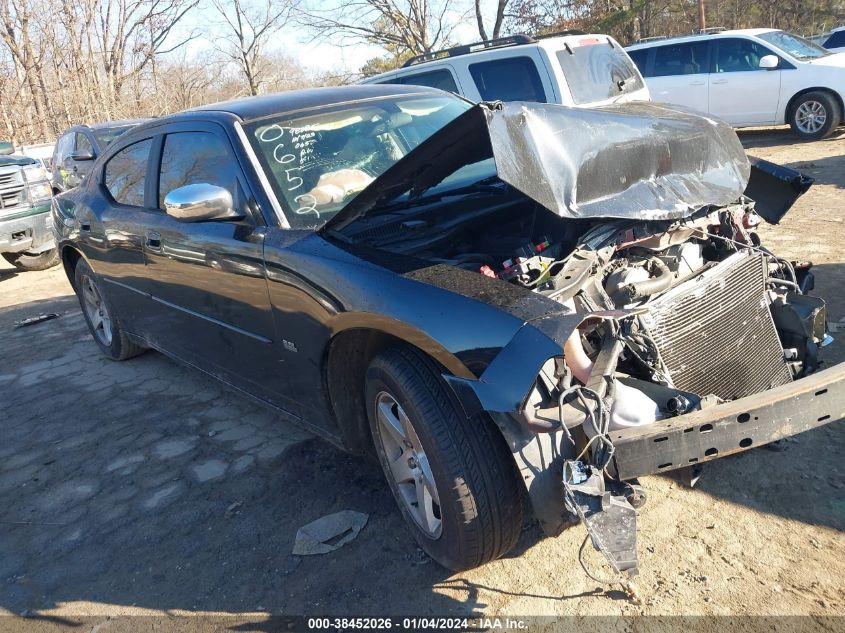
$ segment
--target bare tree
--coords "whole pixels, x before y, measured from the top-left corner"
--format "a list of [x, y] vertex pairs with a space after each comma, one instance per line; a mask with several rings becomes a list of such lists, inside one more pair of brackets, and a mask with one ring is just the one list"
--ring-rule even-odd
[[246, 0], [212, 0], [212, 4], [218, 14], [222, 17], [225, 27], [219, 38], [214, 41], [215, 48], [235, 63], [245, 78], [250, 95], [258, 95], [263, 83], [267, 81], [267, 66], [262, 53], [270, 37], [286, 26], [297, 6], [297, 0], [263, 0], [250, 3]]
[[482, 0], [475, 0], [474, 5], [479, 34], [482, 40], [500, 38], [506, 15], [506, 9], [510, 0], [496, 0], [496, 11], [493, 25], [493, 29], [489, 36], [484, 23], [484, 12], [482, 8]]
[[339, 37], [341, 43], [369, 42], [382, 46], [395, 56], [424, 54], [449, 44], [454, 27], [468, 16], [468, 12], [456, 9], [456, 3], [445, 0], [347, 0], [327, 7], [322, 1], [319, 7], [305, 12], [308, 26], [317, 37]]

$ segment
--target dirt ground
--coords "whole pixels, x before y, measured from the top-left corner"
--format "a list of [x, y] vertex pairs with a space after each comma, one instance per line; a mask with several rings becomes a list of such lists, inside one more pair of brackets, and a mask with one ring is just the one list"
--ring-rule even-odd
[[[527, 525], [517, 548], [505, 558], [466, 573], [450, 574], [423, 555], [407, 532], [377, 466], [343, 454], [158, 354], [150, 353], [121, 364], [101, 359], [61, 269], [19, 274], [0, 266], [0, 412], [0, 613], [30, 615], [72, 624], [77, 616], [192, 613], [507, 615], [845, 615], [845, 425], [839, 423], [796, 436], [782, 453], [759, 449], [708, 464], [698, 486], [690, 490], [667, 475], [644, 478], [649, 500], [639, 515], [640, 576], [633, 581], [642, 603], [632, 601], [617, 587], [600, 586], [583, 573], [576, 556], [585, 532], [577, 526], [556, 538], [543, 538], [535, 525]], [[785, 257], [816, 262], [817, 293], [828, 301], [830, 322], [845, 319], [845, 133], [819, 143], [797, 143], [784, 129], [742, 132], [748, 153], [799, 168], [818, 180], [779, 226], [763, 229], [764, 243]], [[303, 557], [290, 554], [298, 527], [343, 508], [369, 513], [368, 525], [352, 543], [328, 555]], [[60, 313], [58, 319], [14, 330], [14, 321], [45, 312]], [[828, 364], [845, 361], [845, 344], [840, 339], [825, 351]], [[598, 555], [590, 550], [585, 560], [596, 574], [609, 575]]]

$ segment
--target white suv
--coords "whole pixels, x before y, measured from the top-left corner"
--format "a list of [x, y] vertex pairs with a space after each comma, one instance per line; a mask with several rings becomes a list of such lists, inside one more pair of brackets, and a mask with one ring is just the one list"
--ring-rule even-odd
[[814, 42], [832, 52], [845, 52], [845, 26], [833, 29], [830, 33], [818, 38], [812, 38]]
[[365, 79], [362, 83], [412, 84], [433, 87], [459, 94], [472, 101], [524, 101], [554, 103], [577, 107], [589, 107], [636, 100], [649, 100], [649, 93], [641, 74], [624, 49], [611, 36], [569, 32], [564, 35], [554, 35], [534, 38], [524, 35], [516, 35], [452, 48], [411, 58], [402, 68]]
[[806, 139], [818, 139], [829, 135], [842, 121], [845, 96], [845, 55], [832, 53], [805, 39], [783, 31], [771, 29], [744, 29], [654, 40], [630, 46], [627, 51], [642, 71], [654, 100], [684, 106], [714, 115], [738, 127], [790, 124], [795, 133]]

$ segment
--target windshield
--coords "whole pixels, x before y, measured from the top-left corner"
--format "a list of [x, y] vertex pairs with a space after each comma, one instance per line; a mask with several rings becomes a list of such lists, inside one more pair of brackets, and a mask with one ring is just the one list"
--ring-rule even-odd
[[603, 101], [640, 90], [644, 87], [643, 81], [636, 67], [626, 52], [606, 37], [586, 36], [574, 42], [568, 42], [565, 48], [557, 52], [557, 58], [562, 69], [575, 104], [582, 105]]
[[125, 126], [92, 129], [92, 132], [102, 150], [122, 134], [129, 130], [135, 126]]
[[813, 59], [823, 57], [831, 54], [831, 52], [816, 44], [806, 39], [793, 34], [782, 31], [770, 31], [757, 36], [763, 40], [784, 52], [798, 59], [802, 60]]
[[278, 198], [283, 205], [291, 228], [320, 227], [375, 179], [423, 141], [470, 107], [469, 103], [450, 95], [428, 95], [396, 96], [362, 103], [348, 104], [326, 111], [294, 118], [283, 116], [263, 119], [246, 125], [247, 135]]

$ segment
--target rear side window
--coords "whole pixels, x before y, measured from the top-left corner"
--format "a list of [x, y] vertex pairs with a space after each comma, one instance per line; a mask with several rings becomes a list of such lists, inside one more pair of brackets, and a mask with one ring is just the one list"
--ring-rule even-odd
[[573, 101], [578, 106], [606, 100], [628, 93], [636, 92], [644, 87], [642, 79], [636, 67], [626, 52], [609, 41], [592, 37], [582, 39], [582, 45], [570, 45], [557, 52], [556, 56], [566, 79]]
[[450, 92], [459, 93], [456, 83], [450, 71], [445, 69], [438, 69], [430, 72], [420, 73], [407, 76], [396, 77], [385, 82], [391, 84], [414, 85], [424, 86], [439, 89]]
[[825, 41], [824, 46], [827, 48], [836, 48], [845, 47], [845, 30], [835, 32]]
[[477, 87], [482, 100], [527, 101], [545, 103], [547, 99], [534, 61], [528, 57], [517, 57], [476, 63], [469, 66], [470, 73]]
[[226, 188], [234, 197], [237, 192], [237, 180], [234, 161], [227, 142], [210, 132], [180, 132], [166, 135], [161, 161], [158, 200], [159, 206], [163, 208], [163, 201], [166, 194], [175, 189], [189, 184], [206, 183]]
[[645, 48], [643, 49], [631, 50], [627, 52], [634, 62], [643, 76], [647, 76], [647, 63], [649, 51], [651, 49]]
[[654, 61], [649, 75], [654, 77], [699, 74], [705, 74], [709, 72], [708, 59], [708, 52], [709, 42], [705, 41], [662, 45], [655, 48]]
[[116, 153], [108, 162], [105, 167], [104, 182], [106, 188], [117, 203], [132, 206], [143, 207], [147, 164], [152, 144], [152, 138], [130, 145]]

